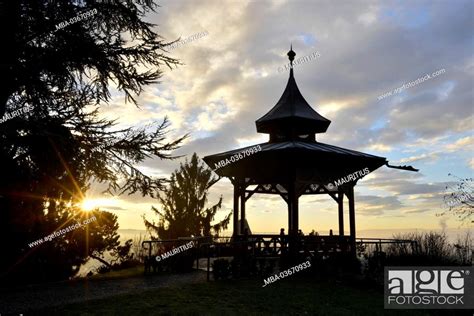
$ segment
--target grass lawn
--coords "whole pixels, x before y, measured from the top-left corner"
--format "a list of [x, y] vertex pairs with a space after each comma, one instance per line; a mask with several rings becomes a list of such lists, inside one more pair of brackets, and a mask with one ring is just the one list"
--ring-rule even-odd
[[143, 265], [138, 265], [136, 266], [131, 268], [114, 271], [111, 271], [107, 273], [101, 274], [97, 274], [90, 277], [88, 277], [88, 279], [93, 280], [97, 280], [114, 279], [132, 277], [138, 276], [142, 276], [143, 274], [144, 269]]
[[48, 315], [218, 315], [352, 315], [431, 315], [431, 311], [383, 310], [383, 294], [377, 291], [360, 286], [337, 284], [333, 282], [315, 282], [308, 278], [297, 276], [292, 276], [274, 283], [262, 288], [263, 279], [255, 278], [254, 279], [221, 281], [151, 290], [78, 304], [73, 304], [51, 309], [42, 310], [41, 314]]

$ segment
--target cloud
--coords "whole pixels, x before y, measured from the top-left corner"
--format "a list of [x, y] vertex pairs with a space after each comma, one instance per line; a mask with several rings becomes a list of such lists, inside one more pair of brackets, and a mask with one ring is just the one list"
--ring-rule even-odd
[[357, 195], [357, 213], [363, 215], [383, 215], [386, 211], [391, 212], [402, 208], [403, 204], [399, 201], [397, 197], [393, 196], [386, 197], [382, 197], [370, 195]]
[[374, 143], [376, 144], [372, 144], [366, 148], [380, 152], [388, 152], [392, 150], [392, 147], [389, 146], [381, 143]]
[[474, 148], [474, 137], [470, 136], [469, 136], [458, 139], [455, 143], [451, 144], [449, 144], [446, 146], [447, 150], [452, 151], [464, 150], [468, 150], [472, 152]]
[[429, 154], [422, 154], [417, 156], [413, 156], [406, 158], [401, 159], [400, 162], [402, 163], [406, 163], [418, 161], [423, 160], [433, 160], [438, 159], [437, 153], [433, 153]]
[[438, 193], [444, 190], [445, 184], [443, 183], [421, 183], [411, 182], [407, 180], [393, 179], [394, 180], [372, 181], [365, 184], [371, 185], [375, 188], [390, 192], [397, 195], [414, 195]]
[[402, 212], [405, 214], [419, 214], [433, 211], [429, 209], [418, 209], [416, 210], [409, 210]]
[[105, 205], [101, 206], [101, 209], [110, 210], [119, 211], [123, 211], [127, 210], [126, 208], [118, 206], [114, 206]]
[[[169, 41], [207, 30], [209, 35], [172, 51], [171, 55], [180, 59], [185, 64], [170, 71], [166, 69], [161, 83], [147, 88], [139, 98], [140, 108], [123, 104], [123, 96], [115, 95], [111, 106], [101, 108], [105, 116], [116, 118], [124, 125], [141, 125], [160, 120], [167, 115], [172, 123], [171, 138], [190, 132], [191, 136], [175, 154], [191, 155], [195, 151], [200, 157], [268, 140], [268, 135], [256, 133], [255, 122], [278, 102], [287, 82], [288, 73], [278, 73], [278, 68], [288, 62], [286, 54], [291, 42], [298, 58], [318, 51], [321, 55], [317, 60], [303, 64], [295, 69], [295, 77], [301, 92], [314, 109], [332, 121], [326, 134], [317, 135], [318, 141], [387, 157], [390, 161], [415, 162], [422, 172], [414, 173], [382, 168], [362, 181], [363, 195], [361, 213], [378, 215], [403, 216], [408, 213], [422, 216], [437, 203], [444, 186], [441, 170], [455, 171], [459, 174], [471, 172], [474, 166], [472, 155], [473, 89], [474, 59], [471, 55], [473, 1], [404, 3], [367, 1], [363, 4], [347, 1], [343, 3], [298, 1], [226, 1], [208, 0], [197, 3], [190, 1], [161, 1], [159, 12], [148, 16], [149, 21], [158, 25], [156, 31]], [[447, 72], [380, 101], [376, 97], [443, 67]], [[170, 174], [183, 159], [171, 161], [153, 159], [142, 164], [152, 174]], [[212, 188], [214, 196], [223, 193], [226, 207], [231, 207], [231, 184], [223, 180]], [[274, 201], [261, 196], [261, 209], [272, 209]], [[122, 197], [128, 202], [151, 202], [138, 196]]]

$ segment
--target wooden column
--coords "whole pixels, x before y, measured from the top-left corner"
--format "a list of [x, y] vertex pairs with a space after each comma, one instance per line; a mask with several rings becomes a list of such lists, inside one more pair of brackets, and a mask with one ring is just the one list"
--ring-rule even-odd
[[240, 221], [241, 219], [240, 232], [242, 234], [246, 233], [245, 232], [245, 227], [246, 213], [245, 206], [246, 202], [245, 197], [245, 187], [243, 184], [240, 188], [241, 193], [240, 196], [240, 200], [241, 216]]
[[233, 183], [234, 187], [233, 207], [233, 235], [235, 236], [239, 234], [239, 227], [238, 223], [239, 217], [239, 198], [240, 192], [239, 187], [239, 182], [235, 178]]
[[288, 193], [287, 207], [288, 205], [288, 223], [287, 234], [289, 235], [292, 228], [293, 217], [292, 208], [291, 203], [292, 205], [291, 199]]
[[339, 230], [339, 234], [340, 236], [344, 236], [344, 215], [343, 211], [344, 207], [343, 201], [344, 203], [344, 193], [340, 188], [338, 191], [338, 212]]
[[353, 186], [349, 188], [348, 189], [347, 193], [349, 204], [349, 217], [350, 231], [350, 235], [351, 251], [354, 255], [356, 253], [355, 244], [356, 233], [355, 218], [355, 209], [354, 192], [354, 188]]
[[289, 185], [288, 199], [289, 217], [289, 234], [292, 234], [297, 235], [299, 227], [299, 223], [298, 212], [299, 212], [298, 197], [296, 191], [295, 184], [294, 182]]
[[293, 192], [293, 200], [292, 204], [293, 220], [293, 230], [295, 235], [299, 234], [298, 233], [299, 227], [299, 198], [294, 189]]
[[292, 228], [293, 230], [293, 209], [292, 205], [293, 201], [293, 197], [292, 192], [293, 192], [292, 188], [292, 184], [290, 183], [288, 186], [288, 202], [287, 200], [288, 208], [288, 217], [289, 225], [287, 234], [290, 235], [294, 234], [293, 233]]

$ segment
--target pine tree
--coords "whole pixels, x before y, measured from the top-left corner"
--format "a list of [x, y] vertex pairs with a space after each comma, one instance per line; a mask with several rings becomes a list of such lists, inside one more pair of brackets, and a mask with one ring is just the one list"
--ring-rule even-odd
[[184, 164], [180, 164], [180, 168], [172, 173], [168, 187], [157, 196], [162, 208], [151, 207], [159, 218], [157, 223], [151, 222], [144, 218], [145, 226], [151, 233], [153, 239], [174, 239], [181, 237], [217, 236], [222, 230], [226, 229], [229, 223], [232, 211], [222, 220], [216, 223], [212, 224], [217, 213], [222, 206], [222, 195], [217, 203], [210, 207], [206, 207], [208, 191], [220, 178], [215, 178], [211, 170], [198, 160], [198, 156], [194, 153], [190, 161], [186, 160]]

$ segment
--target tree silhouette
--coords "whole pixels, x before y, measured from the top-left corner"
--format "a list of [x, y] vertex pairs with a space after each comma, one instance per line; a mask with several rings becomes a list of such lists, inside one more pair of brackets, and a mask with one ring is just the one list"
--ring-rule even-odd
[[[14, 1], [0, 1], [0, 22], [4, 31], [5, 56], [0, 64], [0, 113], [22, 113], [0, 122], [0, 238], [5, 241], [0, 262], [0, 279], [17, 280], [23, 276], [36, 274], [44, 280], [52, 276], [44, 271], [57, 271], [57, 277], [70, 277], [79, 263], [96, 254], [100, 257], [103, 245], [96, 243], [96, 249], [88, 249], [85, 245], [86, 239], [82, 239], [81, 252], [73, 252], [73, 243], [62, 244], [65, 252], [71, 250], [74, 257], [54, 256], [55, 251], [51, 250], [47, 263], [43, 262], [41, 247], [54, 248], [57, 242], [30, 250], [26, 245], [33, 240], [44, 237], [78, 215], [73, 207], [82, 200], [91, 180], [107, 184], [110, 194], [136, 193], [153, 196], [163, 187], [166, 179], [150, 177], [139, 170], [136, 165], [148, 158], [173, 159], [172, 151], [178, 148], [185, 136], [169, 141], [167, 134], [169, 123], [167, 119], [141, 128], [116, 128], [117, 121], [98, 118], [98, 106], [109, 102], [112, 90], [124, 93], [126, 100], [138, 105], [136, 97], [144, 87], [160, 78], [163, 65], [178, 65], [178, 61], [166, 55], [166, 43], [151, 29], [155, 26], [143, 20], [145, 13], [157, 7], [149, 0], [107, 2], [58, 0]], [[57, 30], [55, 25], [90, 10], [97, 10], [96, 14]], [[54, 266], [68, 263], [70, 268], [54, 269]], [[106, 242], [118, 249], [113, 239], [107, 237]], [[52, 226], [48, 216], [58, 218]], [[98, 229], [97, 234], [99, 239], [105, 232]], [[44, 263], [27, 265], [38, 260]], [[19, 112], [26, 107], [32, 110]]]
[[447, 192], [445, 194], [443, 198], [447, 209], [442, 212], [437, 215], [441, 216], [449, 214], [453, 215], [461, 221], [474, 223], [473, 217], [474, 215], [474, 209], [473, 178], [460, 178], [448, 173], [448, 176], [454, 177], [459, 181], [456, 183], [447, 185], [446, 188]]
[[[7, 1], [1, 0], [0, 5], [0, 21], [4, 36], [2, 37], [3, 45], [7, 48], [0, 67], [0, 118], [4, 114], [6, 107], [14, 108], [18, 105], [33, 103], [40, 110], [47, 111], [52, 104], [61, 104], [66, 92], [69, 98], [82, 104], [84, 95], [96, 102], [108, 101], [111, 95], [109, 89], [109, 81], [114, 82], [118, 90], [124, 92], [127, 99], [136, 103], [134, 96], [142, 91], [142, 87], [155, 81], [161, 77], [162, 73], [160, 66], [166, 65], [170, 67], [179, 62], [166, 55], [164, 49], [173, 43], [166, 43], [151, 29], [156, 26], [144, 21], [143, 17], [146, 12], [153, 11], [157, 8], [153, 0], [120, 1], [70, 0], [27, 0]], [[55, 26], [77, 17], [90, 10], [97, 10], [95, 14], [60, 29]]]
[[[29, 245], [24, 244], [22, 248], [24, 255], [20, 265], [14, 266], [9, 275], [15, 275], [15, 282], [36, 282], [66, 279], [76, 274], [82, 265], [90, 258], [96, 259], [107, 267], [111, 267], [113, 262], [126, 258], [131, 245], [129, 240], [124, 246], [120, 246], [118, 230], [117, 216], [109, 212], [96, 210], [91, 212], [85, 213], [75, 207], [60, 207], [62, 212], [57, 212], [58, 205], [50, 204], [48, 208], [48, 213], [40, 224], [35, 226], [43, 233], [43, 243], [31, 246], [31, 242], [34, 242], [37, 234], [32, 233]], [[48, 240], [44, 238], [51, 233], [85, 221], [92, 218], [96, 219], [89, 223], [64, 234]], [[107, 251], [113, 260], [108, 262], [104, 255]]]
[[161, 210], [154, 207], [151, 209], [159, 216], [158, 223], [151, 222], [144, 218], [145, 226], [152, 234], [152, 239], [175, 239], [179, 237], [202, 236], [216, 236], [223, 230], [227, 228], [230, 220], [231, 212], [221, 221], [213, 224], [212, 223], [218, 210], [222, 207], [222, 196], [214, 206], [206, 208], [208, 193], [209, 188], [216, 183], [220, 179], [214, 177], [211, 170], [198, 161], [198, 157], [195, 152], [190, 161], [180, 165], [180, 168], [172, 174], [168, 187], [158, 196], [161, 206]]

